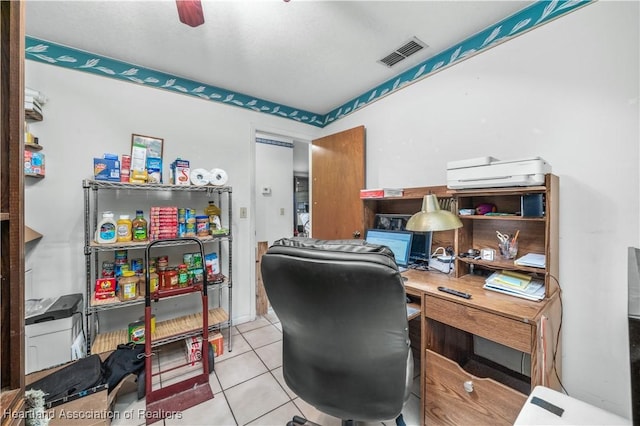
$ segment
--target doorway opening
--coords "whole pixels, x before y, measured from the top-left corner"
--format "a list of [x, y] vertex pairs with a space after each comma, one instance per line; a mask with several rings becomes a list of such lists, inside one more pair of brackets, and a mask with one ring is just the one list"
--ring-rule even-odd
[[311, 225], [310, 221], [309, 202], [309, 176], [294, 175], [293, 179], [294, 191], [294, 210], [295, 214], [294, 221], [294, 236], [299, 236], [308, 237], [310, 234], [310, 229]]
[[[305, 227], [309, 229], [310, 225], [310, 202], [309, 181], [310, 143], [303, 140], [298, 140], [293, 137], [264, 132], [256, 132], [255, 145], [256, 154], [255, 159], [255, 227], [256, 241], [267, 241], [269, 245], [280, 238], [291, 237], [305, 232]], [[308, 229], [305, 235], [310, 235]]]

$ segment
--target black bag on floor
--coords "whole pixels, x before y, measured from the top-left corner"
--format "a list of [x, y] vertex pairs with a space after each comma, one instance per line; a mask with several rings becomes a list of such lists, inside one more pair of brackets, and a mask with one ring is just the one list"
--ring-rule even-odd
[[108, 356], [102, 364], [103, 380], [107, 385], [110, 393], [124, 377], [129, 374], [137, 374], [145, 367], [145, 358], [144, 354], [145, 348], [145, 344], [120, 344], [115, 351]]
[[27, 386], [25, 390], [42, 390], [45, 394], [45, 404], [50, 402], [91, 388], [102, 384], [103, 378], [101, 363], [101, 358], [97, 355], [90, 355], [60, 369]]

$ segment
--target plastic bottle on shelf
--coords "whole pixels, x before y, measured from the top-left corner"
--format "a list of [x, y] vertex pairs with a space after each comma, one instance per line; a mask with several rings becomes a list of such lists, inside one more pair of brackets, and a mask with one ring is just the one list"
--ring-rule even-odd
[[132, 222], [129, 215], [120, 215], [120, 216], [117, 222], [117, 242], [128, 242], [132, 241]]
[[98, 243], [112, 243], [116, 242], [117, 238], [117, 231], [116, 233], [117, 224], [114, 218], [114, 214], [109, 211], [103, 212], [101, 221], [98, 223], [94, 239]]
[[141, 241], [148, 241], [148, 233], [147, 222], [143, 215], [143, 210], [136, 210], [136, 216], [132, 222], [132, 240], [140, 242]]
[[204, 210], [205, 215], [209, 216], [209, 230], [211, 234], [213, 231], [218, 230], [218, 226], [220, 222], [221, 209], [215, 205], [214, 201], [209, 201], [207, 206]]

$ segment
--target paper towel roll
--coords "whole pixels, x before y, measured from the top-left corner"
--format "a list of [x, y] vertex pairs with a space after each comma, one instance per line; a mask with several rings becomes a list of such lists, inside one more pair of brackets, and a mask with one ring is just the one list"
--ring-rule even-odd
[[190, 176], [190, 180], [193, 185], [198, 186], [202, 186], [207, 185], [210, 181], [210, 174], [206, 169], [198, 168], [191, 171]]
[[223, 170], [218, 168], [215, 168], [210, 171], [209, 178], [210, 183], [214, 185], [224, 185], [228, 182], [228, 177], [227, 173]]

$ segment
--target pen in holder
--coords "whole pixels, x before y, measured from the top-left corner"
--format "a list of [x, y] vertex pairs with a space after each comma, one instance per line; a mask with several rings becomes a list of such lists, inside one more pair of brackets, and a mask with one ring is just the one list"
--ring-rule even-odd
[[501, 258], [506, 259], [513, 259], [516, 257], [518, 250], [518, 244], [517, 240], [519, 235], [519, 229], [511, 239], [509, 235], [496, 231], [497, 236], [499, 240], [498, 247], [499, 245], [499, 251]]
[[509, 240], [499, 242], [499, 250], [500, 254], [503, 259], [513, 259], [516, 257], [518, 250], [518, 245], [517, 241]]

